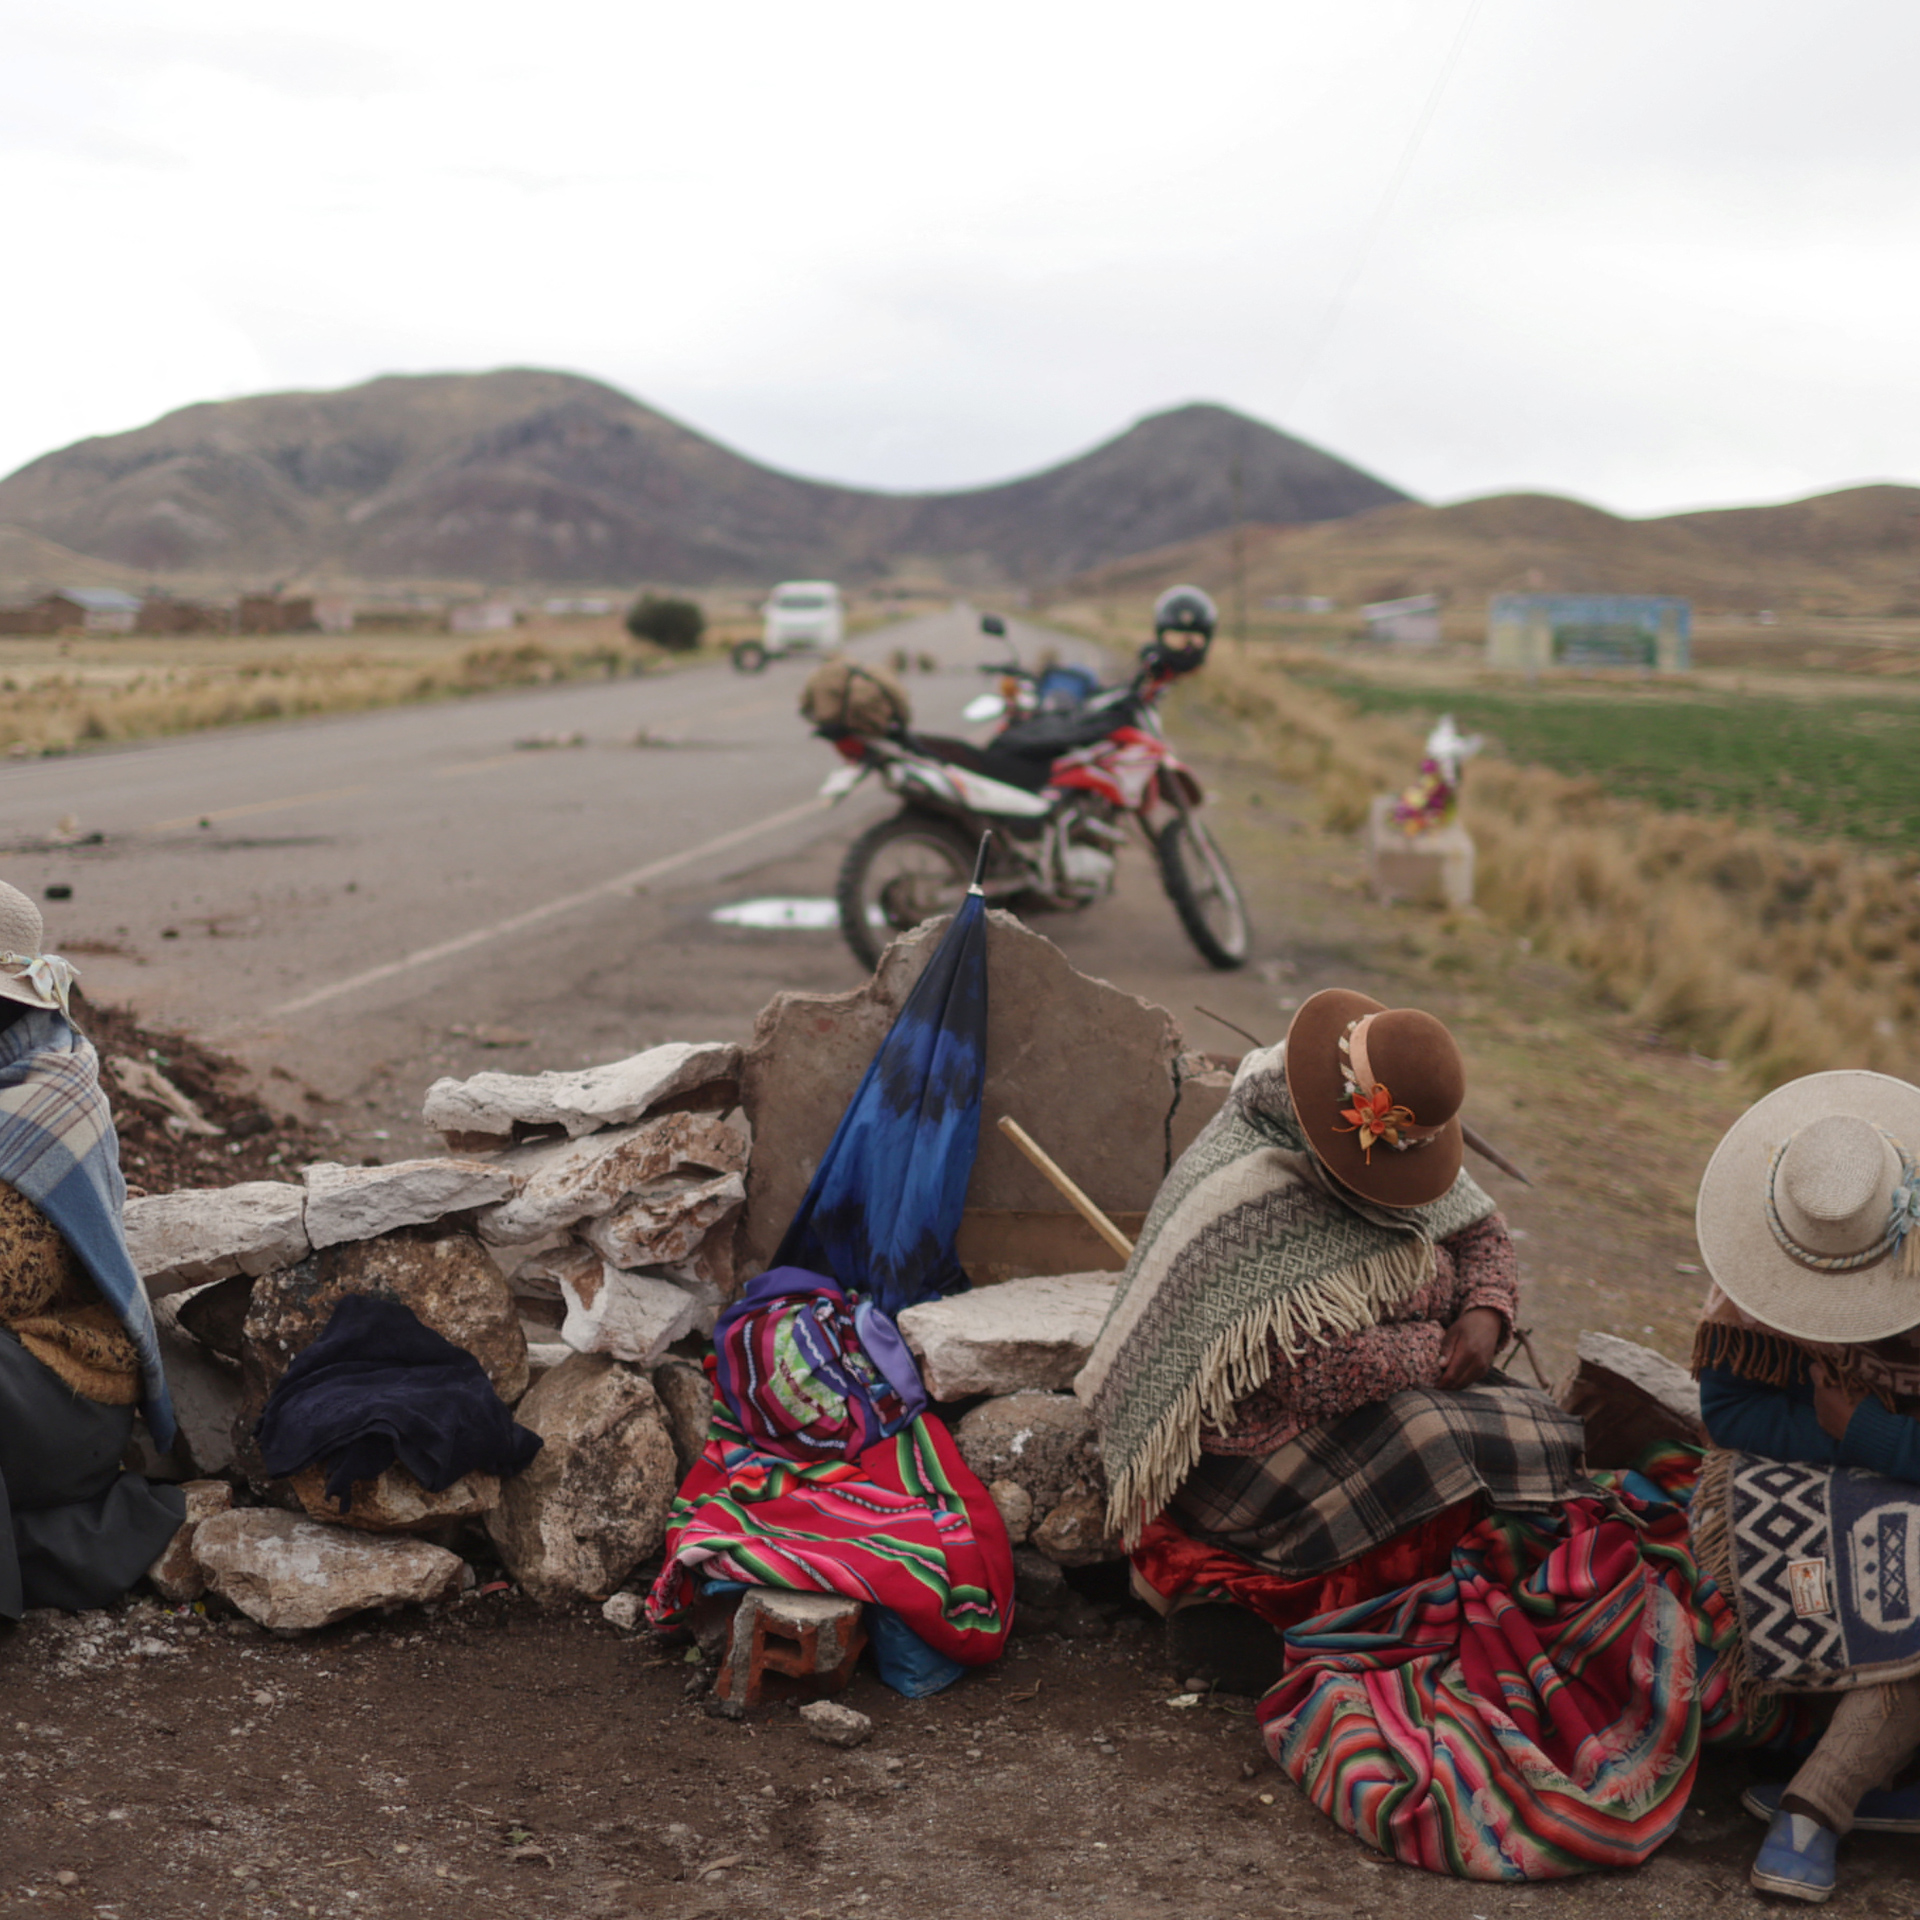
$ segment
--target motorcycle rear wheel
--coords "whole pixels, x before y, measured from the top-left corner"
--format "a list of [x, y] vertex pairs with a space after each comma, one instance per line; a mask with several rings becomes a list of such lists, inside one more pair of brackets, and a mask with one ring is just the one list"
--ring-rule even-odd
[[767, 647], [759, 641], [747, 640], [735, 644], [731, 651], [731, 663], [735, 671], [745, 674], [756, 674], [765, 670], [770, 657]]
[[1183, 808], [1170, 820], [1158, 838], [1157, 845], [1164, 888], [1190, 941], [1211, 966], [1230, 971], [1245, 964], [1250, 948], [1249, 923], [1243, 896], [1224, 856], [1207, 827], [1197, 816]]
[[909, 810], [878, 822], [852, 842], [843, 861], [835, 891], [842, 934], [855, 957], [871, 971], [887, 943], [925, 920], [958, 909], [971, 881], [976, 849], [959, 827], [932, 816]]

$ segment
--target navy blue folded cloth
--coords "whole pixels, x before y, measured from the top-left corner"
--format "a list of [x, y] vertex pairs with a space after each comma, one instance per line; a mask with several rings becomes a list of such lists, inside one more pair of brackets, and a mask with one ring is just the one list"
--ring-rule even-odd
[[397, 1460], [429, 1491], [441, 1491], [472, 1470], [509, 1478], [526, 1468], [543, 1443], [541, 1436], [517, 1424], [473, 1355], [426, 1326], [402, 1302], [374, 1296], [352, 1294], [339, 1302], [320, 1336], [295, 1357], [269, 1397], [255, 1431], [267, 1473], [282, 1478], [321, 1460], [330, 1466], [325, 1490], [343, 1512], [350, 1505], [353, 1482], [374, 1478]]

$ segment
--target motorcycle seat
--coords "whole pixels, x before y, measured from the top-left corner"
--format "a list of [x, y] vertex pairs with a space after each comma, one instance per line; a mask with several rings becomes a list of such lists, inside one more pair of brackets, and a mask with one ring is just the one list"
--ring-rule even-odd
[[1132, 723], [1137, 717], [1137, 700], [1130, 689], [1117, 689], [1069, 712], [1043, 713], [1010, 724], [994, 741], [994, 751], [1013, 755], [1051, 758], [1102, 740], [1119, 727]]
[[998, 739], [987, 749], [958, 738], [917, 733], [907, 736], [914, 747], [934, 759], [1029, 792], [1040, 792], [1049, 784], [1052, 755], [1002, 752]]

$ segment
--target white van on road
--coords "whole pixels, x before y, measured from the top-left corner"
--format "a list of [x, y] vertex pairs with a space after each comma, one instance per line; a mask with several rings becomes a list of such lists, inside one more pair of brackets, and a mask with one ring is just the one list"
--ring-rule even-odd
[[752, 673], [762, 671], [770, 659], [796, 652], [809, 652], [842, 644], [845, 631], [844, 608], [837, 585], [830, 581], [788, 581], [777, 586], [764, 604], [762, 640], [737, 643], [731, 654], [736, 670]]

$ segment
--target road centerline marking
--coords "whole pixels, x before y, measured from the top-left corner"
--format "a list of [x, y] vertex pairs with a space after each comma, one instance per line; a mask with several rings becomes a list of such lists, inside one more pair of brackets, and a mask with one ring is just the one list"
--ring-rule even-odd
[[825, 804], [816, 796], [807, 801], [586, 888], [559, 897], [498, 922], [405, 955], [330, 984], [272, 1008], [261, 1018], [269, 1020], [299, 1013], [409, 971], [512, 934], [646, 882], [825, 810]]

